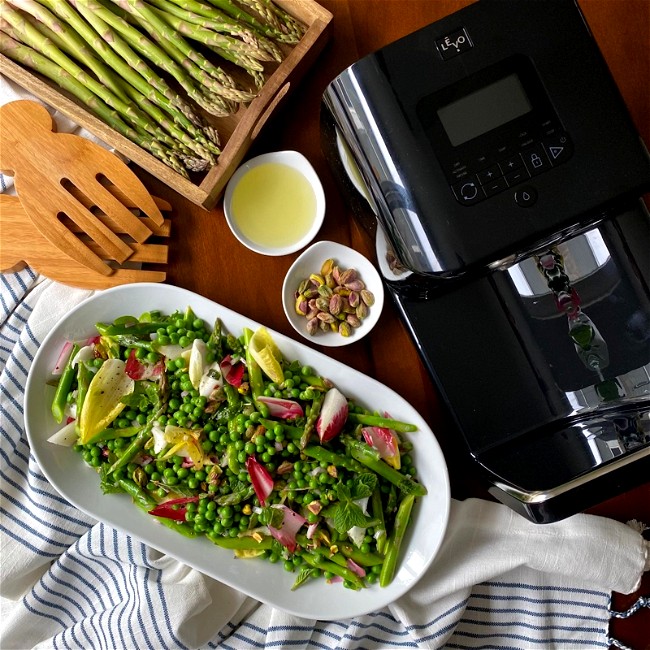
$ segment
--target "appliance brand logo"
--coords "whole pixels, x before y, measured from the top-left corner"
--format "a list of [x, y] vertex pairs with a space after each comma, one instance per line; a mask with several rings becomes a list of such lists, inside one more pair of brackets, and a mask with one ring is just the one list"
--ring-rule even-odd
[[443, 60], [448, 60], [472, 48], [473, 44], [465, 28], [461, 28], [435, 41], [439, 53]]

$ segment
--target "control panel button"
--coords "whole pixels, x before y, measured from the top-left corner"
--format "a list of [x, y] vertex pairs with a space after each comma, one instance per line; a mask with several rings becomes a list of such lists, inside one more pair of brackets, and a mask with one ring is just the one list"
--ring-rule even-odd
[[521, 168], [509, 173], [504, 176], [509, 186], [515, 185], [529, 178], [529, 174], [523, 166]]
[[489, 197], [504, 190], [508, 187], [507, 183], [504, 177], [501, 177], [496, 180], [490, 183], [484, 184], [482, 188], [486, 196]]
[[515, 170], [519, 169], [523, 166], [523, 162], [519, 154], [517, 154], [506, 159], [499, 163], [504, 175], [507, 174]]
[[[555, 122], [547, 119], [541, 122], [537, 134], [543, 134], [541, 138], [534, 140], [529, 132], [520, 133], [519, 148], [515, 149], [508, 143], [502, 144], [488, 153], [484, 153], [467, 161], [458, 158], [447, 172], [451, 188], [457, 200], [464, 205], [471, 205], [522, 183], [565, 162], [573, 155], [573, 146], [568, 134]], [[525, 196], [516, 192], [514, 196], [517, 203], [525, 206], [535, 202], [538, 194], [528, 191]]]
[[563, 133], [550, 137], [546, 138], [543, 143], [551, 163], [555, 166], [564, 162], [570, 158], [573, 152], [572, 145], [567, 135]]
[[514, 196], [515, 202], [521, 207], [528, 207], [532, 205], [536, 202], [538, 195], [536, 190], [533, 186], [525, 185], [515, 191]]
[[485, 195], [481, 189], [477, 177], [473, 176], [456, 183], [452, 187], [458, 201], [466, 205], [471, 205], [485, 198]]
[[521, 152], [526, 168], [531, 176], [539, 174], [549, 170], [551, 165], [542, 145], [536, 145]]
[[491, 184], [492, 182], [502, 175], [501, 171], [498, 165], [495, 164], [477, 173], [477, 177], [481, 185]]

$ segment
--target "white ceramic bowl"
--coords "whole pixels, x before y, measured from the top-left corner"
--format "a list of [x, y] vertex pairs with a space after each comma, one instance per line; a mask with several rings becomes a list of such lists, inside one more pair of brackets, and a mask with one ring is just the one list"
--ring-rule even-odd
[[[313, 167], [305, 156], [296, 151], [280, 151], [260, 155], [249, 160], [239, 167], [228, 182], [224, 197], [224, 210], [227, 222], [234, 235], [244, 246], [258, 253], [269, 256], [283, 256], [297, 251], [308, 245], [318, 233], [325, 217], [325, 196], [321, 182]], [[260, 167], [283, 165], [298, 171], [311, 187], [314, 195], [305, 194], [303, 199], [299, 199], [298, 185], [284, 178], [279, 182], [264, 183], [260, 176]], [[292, 215], [290, 211], [299, 200], [304, 202], [305, 209], [309, 214]], [[253, 200], [255, 205], [244, 205], [243, 193], [249, 196], [246, 202]], [[240, 193], [235, 192], [241, 184]]]
[[[384, 287], [380, 276], [373, 264], [365, 257], [353, 249], [331, 241], [319, 241], [311, 246], [300, 255], [289, 269], [283, 282], [282, 299], [285, 313], [293, 328], [304, 337], [316, 344], [331, 347], [347, 345], [358, 341], [372, 330], [379, 318], [384, 305]], [[331, 257], [341, 269], [353, 268], [358, 271], [360, 278], [375, 297], [375, 302], [369, 309], [369, 315], [361, 321], [360, 327], [352, 329], [350, 336], [345, 337], [335, 331], [325, 332], [319, 330], [312, 336], [307, 331], [307, 319], [297, 313], [295, 307], [296, 297], [295, 293], [302, 280], [307, 278], [313, 273], [319, 273], [324, 262]]]

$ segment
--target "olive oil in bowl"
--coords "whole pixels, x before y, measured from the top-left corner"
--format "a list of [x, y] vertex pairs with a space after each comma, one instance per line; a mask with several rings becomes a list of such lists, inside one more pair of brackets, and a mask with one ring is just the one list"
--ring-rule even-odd
[[281, 255], [296, 251], [308, 244], [318, 231], [324, 217], [324, 195], [320, 181], [308, 161], [300, 153], [287, 151], [263, 155], [253, 159], [241, 167], [229, 182], [224, 201], [224, 206], [229, 225], [239, 241], [254, 251], [268, 255]]

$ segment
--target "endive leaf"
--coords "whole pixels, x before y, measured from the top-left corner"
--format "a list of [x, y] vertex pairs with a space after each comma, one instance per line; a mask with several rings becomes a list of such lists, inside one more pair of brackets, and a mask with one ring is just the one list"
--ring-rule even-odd
[[89, 384], [88, 391], [79, 420], [79, 444], [85, 444], [93, 437], [112, 423], [126, 406], [120, 399], [133, 392], [136, 382], [125, 373], [125, 362], [119, 359], [107, 359], [102, 365]]
[[281, 364], [282, 355], [277, 345], [266, 328], [260, 327], [256, 331], [251, 338], [249, 344], [249, 350], [253, 359], [257, 362], [264, 373], [274, 382], [281, 383], [284, 379], [284, 375]]

